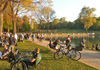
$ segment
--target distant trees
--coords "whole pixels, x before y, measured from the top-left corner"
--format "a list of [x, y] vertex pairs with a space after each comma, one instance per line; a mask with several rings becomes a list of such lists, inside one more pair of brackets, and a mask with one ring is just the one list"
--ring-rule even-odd
[[[79, 16], [74, 22], [66, 21], [66, 17], [58, 18], [60, 19], [55, 18], [52, 22], [48, 23], [50, 24], [50, 29], [60, 29], [64, 28], [69, 29], [85, 29], [87, 33], [88, 28], [90, 30], [100, 30], [100, 17], [96, 18], [98, 17], [94, 17], [97, 16], [93, 13], [96, 9], [95, 8], [83, 7], [80, 13], [79, 12]], [[42, 25], [42, 27], [45, 26], [47, 26], [47, 24], [43, 24], [45, 25]], [[47, 30], [47, 27], [46, 28]]]
[[55, 18], [55, 12], [52, 8], [48, 7], [45, 7], [42, 9], [44, 20], [46, 20], [47, 24], [48, 22], [47, 29], [48, 27], [47, 32], [49, 29], [50, 24], [49, 23], [53, 21]]
[[83, 7], [79, 15], [79, 19], [81, 19], [81, 21], [84, 25], [84, 27], [86, 30], [86, 31], [95, 23], [96, 23], [95, 13], [94, 15], [93, 13], [96, 9], [95, 8]]
[[[35, 31], [45, 29], [48, 31], [50, 29], [63, 29], [61, 28], [68, 29], [85, 29], [86, 31], [89, 30], [100, 30], [100, 17], [95, 17], [95, 14], [92, 13], [95, 11], [95, 8], [83, 7], [80, 13], [79, 12], [79, 17], [73, 22], [68, 21], [67, 22], [66, 17], [56, 18], [55, 12], [56, 13], [52, 8], [52, 0], [1, 0], [0, 3], [0, 36], [3, 34], [1, 34], [3, 30], [1, 29], [4, 29], [4, 31], [9, 31], [7, 32], [13, 31], [13, 33], [20, 32], [24, 32]], [[26, 13], [28, 12], [32, 13], [28, 15], [19, 16], [19, 14]]]

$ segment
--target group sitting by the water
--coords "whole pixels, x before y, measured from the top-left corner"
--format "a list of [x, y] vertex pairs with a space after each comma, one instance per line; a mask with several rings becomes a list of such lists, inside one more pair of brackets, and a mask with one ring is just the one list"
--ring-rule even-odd
[[[63, 43], [59, 40], [55, 40], [53, 43], [50, 39], [49, 43], [49, 47], [53, 49], [57, 49], [56, 50], [60, 48], [58, 46], [57, 47], [58, 43]], [[66, 45], [67, 49], [70, 49], [71, 47], [71, 43], [70, 45], [71, 41], [71, 38], [69, 34], [68, 36], [64, 42]], [[85, 47], [85, 41], [86, 41], [83, 37], [78, 46], [75, 47], [83, 47], [81, 48]]]
[[96, 44], [96, 47], [95, 44], [92, 45], [92, 50], [95, 50], [100, 51], [100, 47], [99, 44]]

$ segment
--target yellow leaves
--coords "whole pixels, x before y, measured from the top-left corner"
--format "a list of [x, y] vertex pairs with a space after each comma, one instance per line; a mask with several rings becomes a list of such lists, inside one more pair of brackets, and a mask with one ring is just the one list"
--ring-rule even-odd
[[23, 20], [19, 17], [17, 17], [17, 25], [20, 26], [23, 24]]
[[33, 0], [20, 0], [23, 7], [25, 8], [29, 8], [32, 3]]
[[59, 20], [60, 19], [55, 18], [57, 19], [54, 19], [53, 24], [58, 24]]
[[92, 13], [96, 10], [95, 8], [83, 7], [80, 13], [80, 17], [79, 17], [82, 21], [82, 22], [84, 25], [84, 27], [86, 30], [90, 28], [95, 22], [96, 24], [96, 18], [94, 18], [95, 16], [96, 15]]
[[96, 24], [96, 18], [90, 17], [86, 18], [83, 18], [82, 21], [84, 25], [84, 28], [89, 29], [91, 25], [92, 26], [95, 22]]
[[44, 15], [49, 15], [47, 14], [51, 12], [51, 8], [49, 7], [44, 7], [42, 10], [42, 11]]
[[53, 6], [52, 2], [53, 4], [53, 1], [51, 0], [47, 0], [47, 1], [49, 5], [49, 6]]

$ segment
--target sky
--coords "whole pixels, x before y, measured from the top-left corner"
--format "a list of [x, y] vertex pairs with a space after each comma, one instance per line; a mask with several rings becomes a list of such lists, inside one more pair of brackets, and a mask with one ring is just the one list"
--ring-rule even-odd
[[96, 15], [96, 17], [100, 17], [100, 0], [52, 0], [53, 2], [53, 7], [52, 7], [55, 11], [56, 12], [56, 16], [57, 18], [66, 17], [67, 22], [68, 21], [72, 21], [72, 22], [78, 18], [79, 14], [81, 11], [81, 10], [84, 6], [92, 8], [95, 8], [97, 10], [94, 12]]

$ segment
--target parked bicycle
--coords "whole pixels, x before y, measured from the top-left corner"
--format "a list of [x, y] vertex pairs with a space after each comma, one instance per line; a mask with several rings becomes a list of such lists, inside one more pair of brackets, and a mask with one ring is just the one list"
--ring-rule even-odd
[[69, 47], [67, 48], [63, 46], [60, 45], [60, 47], [57, 52], [54, 53], [54, 58], [56, 59], [60, 59], [64, 57], [64, 55], [69, 58], [76, 60], [79, 60], [81, 58], [81, 54], [80, 51], [82, 51], [82, 47], [78, 46], [74, 47], [73, 46], [70, 50]]

